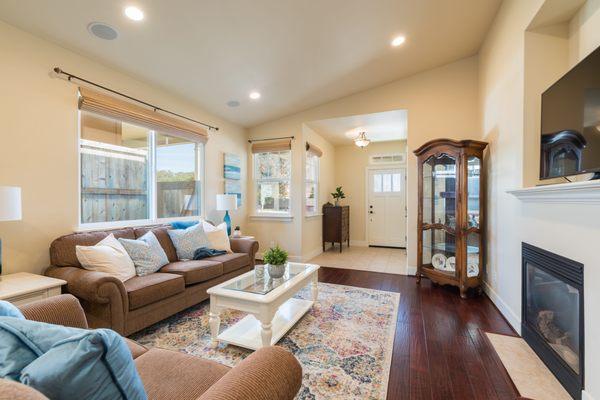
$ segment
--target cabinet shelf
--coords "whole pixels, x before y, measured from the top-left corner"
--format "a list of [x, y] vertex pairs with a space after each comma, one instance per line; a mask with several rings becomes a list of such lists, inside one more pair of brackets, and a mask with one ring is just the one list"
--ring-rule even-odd
[[[418, 159], [419, 199], [418, 225], [417, 284], [425, 277], [439, 284], [447, 284], [459, 287], [461, 297], [466, 297], [468, 288], [475, 288], [481, 290], [485, 244], [479, 227], [485, 225], [485, 193], [481, 188], [485, 187], [484, 177], [483, 152], [487, 145], [483, 142], [470, 140], [458, 141], [447, 139], [438, 139], [425, 144], [414, 152]], [[447, 257], [456, 256], [454, 272], [435, 269], [432, 265], [432, 258], [440, 252]], [[438, 255], [436, 262], [441, 262]]]

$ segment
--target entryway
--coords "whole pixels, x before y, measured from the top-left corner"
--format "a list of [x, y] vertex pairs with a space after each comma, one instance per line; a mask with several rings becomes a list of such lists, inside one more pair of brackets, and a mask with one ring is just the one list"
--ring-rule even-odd
[[406, 168], [379, 168], [367, 167], [367, 214], [366, 218], [367, 226], [367, 241], [369, 246], [374, 246], [406, 248]]

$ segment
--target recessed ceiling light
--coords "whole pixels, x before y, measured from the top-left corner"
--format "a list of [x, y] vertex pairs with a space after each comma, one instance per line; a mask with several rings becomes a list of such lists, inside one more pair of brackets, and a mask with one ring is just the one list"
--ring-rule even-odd
[[254, 91], [249, 94], [250, 99], [256, 100], [260, 98], [261, 96], [260, 92]]
[[391, 45], [394, 47], [397, 47], [403, 44], [406, 40], [407, 39], [403, 36], [397, 36], [391, 41]]
[[144, 19], [144, 14], [139, 8], [132, 6], [130, 6], [125, 8], [125, 15], [132, 20], [136, 21], [140, 21]]

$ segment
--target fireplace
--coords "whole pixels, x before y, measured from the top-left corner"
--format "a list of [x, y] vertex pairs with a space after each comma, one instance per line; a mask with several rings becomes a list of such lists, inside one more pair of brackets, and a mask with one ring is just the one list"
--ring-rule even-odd
[[522, 336], [575, 400], [580, 399], [584, 383], [584, 337], [583, 264], [574, 261], [528, 244], [522, 243]]

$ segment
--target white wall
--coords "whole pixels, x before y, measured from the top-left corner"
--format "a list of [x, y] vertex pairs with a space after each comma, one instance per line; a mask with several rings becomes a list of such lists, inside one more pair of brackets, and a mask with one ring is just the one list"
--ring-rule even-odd
[[600, 0], [590, 0], [569, 23], [567, 31], [560, 25], [528, 33], [528, 27], [540, 10], [546, 11], [559, 7], [561, 2], [538, 0], [533, 1], [505, 0], [480, 51], [480, 102], [482, 117], [483, 139], [491, 142], [487, 156], [489, 181], [488, 188], [488, 251], [486, 284], [488, 293], [514, 327], [520, 332], [521, 282], [521, 242], [527, 242], [583, 263], [585, 267], [585, 301], [586, 389], [584, 395], [588, 398], [600, 398], [600, 346], [600, 321], [594, 313], [600, 306], [600, 270], [597, 266], [597, 240], [600, 235], [600, 205], [522, 203], [505, 191], [536, 184], [539, 165], [539, 129], [540, 94], [561, 75], [600, 44]]
[[[223, 193], [223, 151], [234, 152], [240, 155], [245, 166], [246, 160], [246, 130], [207, 113], [193, 103], [53, 44], [4, 23], [0, 21], [0, 185], [22, 186], [23, 204], [23, 221], [0, 223], [0, 236], [3, 240], [4, 273], [23, 271], [41, 273], [49, 263], [49, 244], [58, 236], [72, 232], [78, 225], [78, 209], [77, 86], [50, 76], [50, 71], [55, 66], [172, 110], [220, 127], [219, 133], [211, 134], [206, 149], [206, 211], [209, 219], [222, 219], [222, 214], [214, 211], [217, 193]], [[240, 224], [246, 220], [246, 198], [243, 207], [232, 214], [234, 223]], [[245, 188], [247, 174], [243, 171], [242, 182]]]

